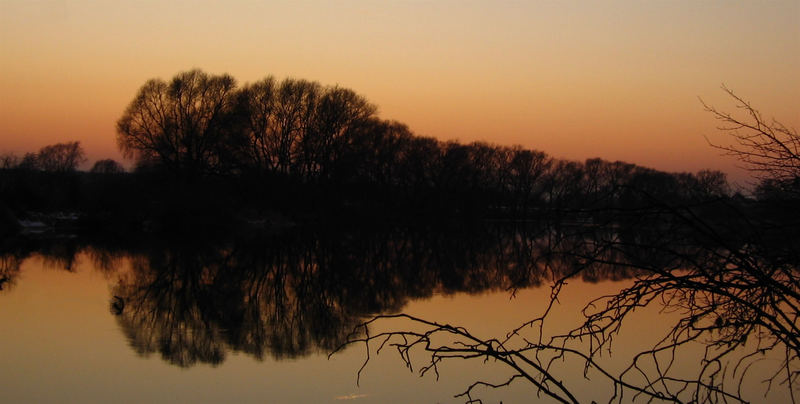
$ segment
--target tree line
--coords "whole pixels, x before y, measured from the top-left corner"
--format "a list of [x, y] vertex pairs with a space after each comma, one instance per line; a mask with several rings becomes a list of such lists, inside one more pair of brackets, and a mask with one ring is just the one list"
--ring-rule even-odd
[[502, 204], [525, 205], [540, 199], [554, 200], [570, 196], [578, 189], [591, 190], [618, 186], [635, 179], [642, 182], [672, 181], [677, 189], [689, 192], [726, 193], [725, 174], [710, 171], [653, 179], [664, 174], [630, 164], [592, 159], [583, 164], [554, 159], [541, 151], [476, 142], [467, 144], [414, 135], [405, 124], [379, 119], [375, 106], [352, 90], [291, 78], [279, 81], [272, 77], [239, 88], [229, 75], [210, 75], [196, 69], [176, 75], [169, 83], [159, 79], [150, 80], [142, 87], [117, 124], [119, 146], [126, 156], [135, 159], [139, 167], [159, 167], [184, 176], [256, 174], [262, 176], [280, 176], [304, 183], [356, 184], [394, 190], [406, 194], [435, 189], [464, 196], [503, 199]]
[[[134, 161], [134, 174], [127, 174], [119, 163], [109, 159], [98, 161], [70, 192], [69, 203], [57, 203], [47, 195], [47, 187], [34, 187], [26, 177], [70, 174], [86, 160], [78, 142], [56, 144], [18, 158], [9, 154], [0, 159], [0, 197], [13, 212], [34, 209], [102, 210], [104, 217], [175, 217], [192, 209], [192, 216], [207, 217], [223, 212], [244, 212], [255, 217], [270, 209], [298, 216], [330, 211], [373, 212], [378, 216], [393, 212], [465, 215], [479, 217], [525, 218], [538, 215], [542, 211], [631, 207], [658, 201], [682, 204], [735, 196], [723, 172], [706, 170], [695, 173], [668, 173], [619, 161], [613, 162], [597, 158], [579, 162], [553, 158], [544, 152], [517, 146], [504, 146], [483, 142], [461, 143], [417, 135], [402, 123], [379, 118], [376, 106], [352, 90], [301, 79], [278, 80], [271, 76], [239, 87], [231, 75], [212, 75], [196, 69], [175, 75], [171, 80], [151, 79], [143, 85], [117, 122], [117, 142], [124, 155]], [[781, 196], [790, 180], [763, 179], [757, 193], [759, 197]]]
[[[0, 170], [12, 170], [39, 171], [53, 173], [72, 173], [77, 171], [80, 165], [87, 161], [84, 150], [78, 141], [64, 142], [41, 147], [38, 152], [27, 152], [21, 158], [13, 153], [7, 153], [0, 155]], [[112, 159], [102, 159], [96, 161], [88, 172], [95, 173], [115, 174], [125, 172], [124, 167], [118, 162]]]

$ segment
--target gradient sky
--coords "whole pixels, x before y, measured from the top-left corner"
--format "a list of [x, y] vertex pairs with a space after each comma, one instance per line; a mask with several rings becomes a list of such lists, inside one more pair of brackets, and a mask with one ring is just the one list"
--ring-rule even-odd
[[743, 177], [730, 160], [708, 146], [705, 137], [723, 144], [727, 139], [716, 130], [717, 122], [703, 110], [698, 97], [724, 110], [736, 110], [719, 87], [724, 83], [764, 113], [798, 129], [800, 124], [800, 1], [517, 1], [288, 1], [62, 1], [0, 0], [0, 152], [24, 153], [58, 141], [81, 140], [91, 161], [109, 157], [121, 160], [115, 144], [115, 122], [147, 78], [170, 78], [176, 73], [196, 67], [211, 73], [230, 73], [243, 84], [271, 74], [279, 78], [291, 76], [352, 88], [379, 106], [380, 117], [406, 122], [417, 134], [464, 141], [483, 140], [540, 149], [556, 157], [582, 160], [591, 156], [626, 161], [670, 171], [695, 171], [702, 168], [722, 169], [738, 180]]

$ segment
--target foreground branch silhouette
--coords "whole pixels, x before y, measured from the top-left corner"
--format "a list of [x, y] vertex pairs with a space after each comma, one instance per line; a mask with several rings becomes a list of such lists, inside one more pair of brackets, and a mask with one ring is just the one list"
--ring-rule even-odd
[[[612, 384], [614, 393], [608, 402], [621, 402], [629, 396], [673, 402], [746, 402], [739, 389], [751, 366], [768, 354], [782, 357], [781, 362], [765, 380], [767, 390], [782, 384], [794, 393], [800, 371], [800, 327], [800, 282], [796, 260], [785, 260], [781, 254], [767, 256], [754, 245], [734, 241], [720, 235], [711, 224], [697, 218], [689, 209], [671, 211], [675, 218], [684, 221], [682, 230], [676, 222], [670, 230], [682, 232], [696, 242], [705, 239], [705, 243], [686, 248], [673, 243], [647, 244], [611, 237], [597, 237], [583, 251], [567, 250], [557, 252], [584, 262], [585, 266], [553, 282], [550, 305], [541, 316], [519, 326], [502, 339], [480, 339], [464, 328], [406, 315], [378, 316], [360, 325], [346, 344], [363, 343], [369, 353], [371, 343], [376, 343], [378, 353], [385, 347], [396, 348], [404, 364], [413, 370], [415, 361], [424, 361], [418, 372], [423, 375], [431, 371], [438, 375], [441, 362], [456, 359], [493, 359], [513, 369], [513, 376], [503, 381], [477, 381], [460, 394], [470, 402], [481, 402], [473, 396], [475, 387], [503, 387], [515, 381], [527, 380], [538, 392], [561, 402], [577, 402], [571, 386], [562, 384], [556, 376], [562, 358], [582, 361], [586, 377], [589, 373]], [[617, 293], [595, 299], [584, 308], [584, 323], [565, 334], [547, 336], [544, 331], [552, 305], [556, 304], [561, 291], [568, 281], [595, 265], [609, 265], [625, 267], [638, 273], [633, 283]], [[635, 355], [623, 371], [615, 373], [602, 365], [603, 353], [612, 351], [614, 341], [634, 313], [651, 306], [659, 306], [662, 311], [678, 313], [678, 320], [654, 346]], [[673, 370], [677, 356], [691, 344], [702, 344], [704, 350], [696, 377], [687, 377]], [[641, 248], [650, 248], [652, 254], [662, 257], [661, 262], [650, 264], [633, 255]], [[412, 322], [407, 328], [390, 323], [380, 325], [390, 330], [370, 334], [371, 326], [399, 318]]]
[[712, 146], [741, 161], [747, 169], [755, 173], [759, 179], [772, 181], [793, 182], [800, 178], [800, 136], [796, 130], [788, 127], [773, 118], [770, 122], [764, 119], [761, 113], [727, 87], [723, 86], [723, 91], [733, 98], [736, 104], [736, 108], [743, 110], [746, 118], [739, 117], [727, 112], [723, 112], [701, 101], [706, 111], [710, 113], [723, 124], [718, 128], [729, 134], [736, 144], [722, 145], [711, 143]]
[[[770, 201], [742, 205], [722, 196], [693, 204], [672, 204], [643, 188], [627, 185], [625, 191], [641, 202], [638, 209], [608, 209], [591, 212], [592, 221], [574, 226], [571, 240], [584, 240], [577, 245], [553, 243], [544, 258], [550, 267], [559, 261], [571, 261], [575, 268], [567, 274], [551, 270], [552, 290], [549, 304], [542, 314], [510, 331], [504, 338], [480, 338], [461, 327], [406, 315], [377, 316], [356, 327], [350, 339], [338, 349], [363, 342], [367, 355], [358, 377], [375, 354], [390, 346], [396, 349], [403, 363], [423, 375], [433, 372], [438, 377], [442, 362], [474, 359], [498, 361], [513, 372], [503, 380], [477, 380], [458, 395], [469, 403], [482, 402], [475, 396], [477, 387], [500, 388], [523, 380], [531, 383], [536, 394], [564, 403], [577, 403], [576, 387], [558, 378], [564, 359], [582, 364], [584, 377], [613, 386], [608, 403], [633, 401], [689, 403], [748, 402], [741, 387], [747, 378], [760, 378], [766, 391], [786, 389], [792, 402], [797, 402], [800, 365], [800, 245], [797, 226], [776, 226], [769, 215]], [[766, 126], [757, 111], [725, 88], [749, 113], [755, 122], [746, 123], [706, 106], [715, 116], [750, 132], [733, 133], [740, 146], [723, 147], [750, 165], [764, 183], [779, 182], [789, 189], [800, 179], [796, 166], [797, 134], [779, 124]], [[547, 334], [545, 328], [562, 291], [570, 279], [589, 276], [597, 266], [611, 266], [635, 274], [634, 280], [616, 292], [590, 301], [583, 309], [583, 323], [563, 334]], [[634, 314], [650, 309], [673, 314], [676, 318], [654, 345], [624, 360], [629, 364], [620, 371], [612, 370], [602, 363], [604, 354], [612, 352], [615, 340], [625, 331]], [[677, 370], [680, 356], [698, 347], [702, 348], [694, 375]], [[751, 372], [755, 365], [769, 364], [777, 358], [767, 374]], [[782, 220], [796, 223], [797, 213]], [[792, 198], [791, 190], [781, 199]]]

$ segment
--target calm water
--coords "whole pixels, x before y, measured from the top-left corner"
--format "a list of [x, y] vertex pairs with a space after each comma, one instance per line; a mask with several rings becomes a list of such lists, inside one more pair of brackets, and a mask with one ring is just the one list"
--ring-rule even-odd
[[[0, 262], [6, 281], [0, 294], [0, 402], [259, 402], [282, 403], [313, 402], [408, 403], [463, 402], [464, 398], [452, 398], [477, 379], [500, 383], [509, 370], [484, 360], [446, 362], [441, 368], [438, 382], [432, 373], [423, 377], [409, 371], [391, 350], [374, 355], [357, 383], [357, 373], [366, 356], [363, 345], [354, 345], [328, 359], [328, 353], [344, 341], [355, 325], [374, 314], [403, 312], [428, 319], [467, 327], [473, 334], [487, 338], [502, 336], [509, 330], [542, 313], [549, 300], [550, 288], [530, 256], [538, 251], [537, 237], [491, 233], [477, 237], [456, 233], [437, 234], [384, 232], [372, 234], [286, 235], [222, 243], [167, 241], [98, 245], [73, 239], [36, 239], [11, 242]], [[580, 309], [590, 298], [613, 292], [631, 282], [625, 274], [607, 272], [592, 279], [575, 279], [565, 289], [547, 327], [550, 332], [565, 331], [581, 323]], [[607, 356], [607, 367], [621, 369], [647, 340], [655, 342], [671, 315], [645, 309], [617, 340], [613, 357]], [[611, 387], [583, 379], [580, 364], [565, 362], [554, 373], [573, 384], [580, 400], [608, 399]], [[530, 384], [518, 382], [499, 390], [476, 389], [483, 402], [547, 402]], [[702, 349], [699, 345], [680, 356], [676, 366], [692, 373]], [[755, 381], [745, 386], [756, 402], [764, 400], [763, 387]], [[789, 401], [785, 391], [767, 398], [772, 402]]]

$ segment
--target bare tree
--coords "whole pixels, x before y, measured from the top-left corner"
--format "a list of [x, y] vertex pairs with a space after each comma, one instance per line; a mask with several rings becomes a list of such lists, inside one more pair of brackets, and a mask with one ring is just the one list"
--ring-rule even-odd
[[800, 137], [796, 129], [790, 128], [775, 119], [767, 120], [748, 102], [738, 96], [724, 85], [722, 89], [736, 102], [736, 107], [744, 112], [743, 117], [722, 111], [701, 101], [706, 111], [714, 115], [722, 124], [719, 129], [731, 135], [735, 143], [726, 145], [715, 144], [710, 142], [711, 146], [723, 151], [727, 155], [734, 157], [743, 163], [745, 168], [755, 173], [760, 180], [775, 180], [783, 182], [791, 182], [800, 177]]
[[201, 174], [219, 171], [226, 154], [222, 148], [228, 146], [238, 127], [236, 123], [236, 82], [230, 75], [213, 76], [198, 70], [191, 70], [177, 75], [168, 83], [160, 79], [149, 80], [140, 90], [117, 123], [117, 141], [125, 156], [147, 161], [155, 161], [174, 170], [191, 174]]
[[16, 168], [20, 161], [19, 157], [13, 153], [5, 153], [0, 156], [0, 169], [9, 169]]
[[24, 170], [39, 170], [38, 155], [35, 153], [28, 152], [21, 158], [17, 167]]
[[352, 90], [335, 87], [323, 87], [317, 82], [287, 78], [278, 84], [271, 76], [263, 80], [247, 86], [241, 92], [244, 113], [248, 118], [248, 147], [246, 152], [250, 160], [259, 168], [284, 174], [291, 173], [307, 177], [330, 174], [333, 165], [345, 152], [353, 132], [374, 118], [376, 108]]
[[248, 121], [248, 147], [246, 154], [256, 167], [286, 174], [292, 169], [297, 167], [299, 142], [311, 128], [317, 100], [323, 88], [317, 83], [304, 80], [286, 79], [277, 84], [272, 76], [245, 87], [241, 93]]
[[41, 170], [49, 172], [68, 172], [75, 171], [78, 165], [86, 161], [85, 154], [78, 141], [73, 142], [62, 143], [46, 146], [40, 149], [36, 156], [37, 166]]
[[513, 202], [516, 209], [523, 215], [527, 214], [530, 206], [541, 196], [536, 194], [541, 186], [540, 179], [547, 171], [552, 164], [552, 159], [543, 152], [524, 149], [518, 146], [514, 146], [509, 152], [506, 160], [501, 170], [507, 173], [505, 187], [513, 196]]
[[118, 162], [112, 159], [103, 159], [96, 161], [92, 168], [91, 168], [90, 172], [94, 173], [105, 174], [116, 174], [125, 172], [124, 167]]
[[301, 144], [303, 154], [306, 158], [305, 165], [310, 173], [315, 174], [330, 175], [334, 165], [345, 151], [354, 131], [366, 123], [375, 115], [377, 108], [352, 90], [338, 87], [328, 87], [317, 102], [312, 130], [305, 132]]

